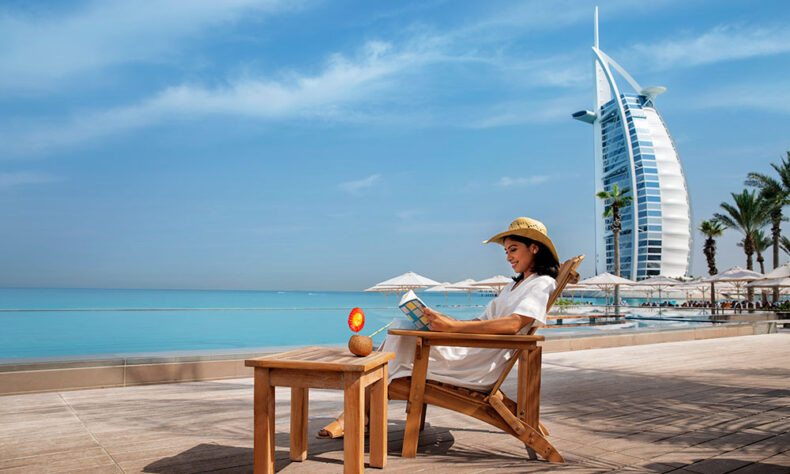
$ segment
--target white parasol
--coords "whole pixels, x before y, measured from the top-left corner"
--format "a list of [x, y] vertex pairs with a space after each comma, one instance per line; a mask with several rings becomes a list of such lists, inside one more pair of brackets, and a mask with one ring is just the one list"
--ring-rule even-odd
[[466, 292], [468, 297], [468, 301], [471, 301], [471, 293], [474, 291], [480, 291], [480, 288], [472, 285], [477, 282], [472, 279], [466, 279], [452, 284], [451, 283], [450, 288], [459, 289]]
[[669, 287], [673, 287], [682, 284], [683, 282], [664, 276], [660, 275], [645, 279], [632, 284], [632, 286], [638, 286], [654, 288], [658, 289], [658, 299], [661, 300], [662, 298], [662, 289]]
[[440, 285], [440, 283], [428, 278], [413, 272], [408, 272], [403, 274], [381, 282], [371, 288], [395, 288], [400, 292], [405, 292], [409, 290], [414, 290], [426, 287]]
[[[702, 281], [709, 282], [713, 284], [720, 282], [728, 282], [734, 285], [738, 294], [740, 295], [740, 289], [744, 282], [756, 280], [761, 280], [765, 278], [764, 274], [750, 270], [744, 269], [735, 265], [734, 267], [707, 278], [702, 279]], [[712, 300], [715, 300], [715, 294], [711, 295]]]
[[450, 282], [444, 282], [436, 286], [423, 290], [426, 292], [431, 292], [444, 293], [445, 297], [446, 304], [448, 300], [448, 293], [454, 293], [463, 292], [464, 290], [457, 288], [452, 288]]
[[487, 287], [493, 289], [498, 295], [505, 286], [513, 281], [512, 279], [502, 275], [498, 275], [493, 277], [478, 281], [470, 284], [471, 286], [482, 287]]
[[[586, 285], [599, 287], [607, 291], [610, 290], [614, 291], [619, 285], [633, 285], [633, 281], [625, 278], [619, 277], [610, 273], [606, 272], [584, 280], [579, 281], [578, 284], [582, 285]], [[620, 302], [614, 301], [616, 307]]]

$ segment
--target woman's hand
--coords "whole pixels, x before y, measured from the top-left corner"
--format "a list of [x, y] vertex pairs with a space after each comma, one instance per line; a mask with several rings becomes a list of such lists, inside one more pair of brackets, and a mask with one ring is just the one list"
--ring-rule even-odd
[[452, 332], [456, 329], [458, 321], [455, 319], [435, 311], [428, 307], [423, 310], [425, 316], [428, 321], [428, 328], [434, 331]]

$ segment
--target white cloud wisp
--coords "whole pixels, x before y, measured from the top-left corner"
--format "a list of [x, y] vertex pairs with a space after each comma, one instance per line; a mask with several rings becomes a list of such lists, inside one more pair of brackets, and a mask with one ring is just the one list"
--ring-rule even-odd
[[357, 196], [374, 187], [381, 179], [381, 174], [374, 174], [359, 180], [340, 183], [338, 187], [342, 190], [352, 195]]
[[207, 2], [191, 0], [158, 0], [154, 6], [118, 0], [88, 2], [86, 7], [58, 17], [28, 16], [0, 10], [0, 80], [0, 90], [37, 90], [49, 88], [61, 81], [108, 67], [133, 62], [155, 62], [175, 55], [186, 43], [213, 27], [242, 19], [252, 13], [270, 14], [286, 8], [293, 8], [300, 3], [278, 0], [227, 0], [220, 2]]
[[22, 185], [39, 184], [55, 182], [64, 180], [60, 177], [42, 173], [25, 171], [21, 171], [19, 172], [0, 172], [0, 190], [7, 190], [14, 187]]
[[627, 50], [617, 54], [616, 57], [657, 70], [665, 70], [681, 66], [692, 66], [764, 56], [790, 53], [790, 31], [783, 25], [775, 27], [745, 28], [722, 24], [698, 36], [679, 39], [672, 39], [652, 44], [638, 44]]

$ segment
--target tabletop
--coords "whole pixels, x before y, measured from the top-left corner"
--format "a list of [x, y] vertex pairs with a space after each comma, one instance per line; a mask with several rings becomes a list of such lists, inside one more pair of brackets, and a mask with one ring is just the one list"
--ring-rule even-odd
[[396, 356], [391, 352], [373, 352], [364, 358], [353, 355], [347, 348], [335, 348], [312, 346], [291, 351], [245, 360], [245, 367], [256, 367], [290, 369], [301, 369], [349, 372], [365, 372], [384, 364]]

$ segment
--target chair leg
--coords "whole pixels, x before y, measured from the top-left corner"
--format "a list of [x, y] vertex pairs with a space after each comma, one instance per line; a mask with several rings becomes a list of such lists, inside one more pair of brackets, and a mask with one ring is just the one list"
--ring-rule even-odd
[[407, 458], [411, 458], [416, 457], [417, 448], [419, 440], [420, 426], [424, 403], [424, 396], [430, 349], [430, 343], [419, 338], [416, 345], [414, 363], [412, 374], [409, 398], [407, 405], [407, 416], [402, 449], [402, 457]]
[[528, 454], [528, 459], [531, 460], [538, 460], [538, 457], [534, 449], [532, 449], [529, 445], [525, 444], [525, 447]]
[[427, 410], [427, 404], [423, 404], [421, 416], [420, 427], [420, 431], [421, 433], [424, 429]]
[[550, 434], [549, 430], [541, 423], [543, 422], [539, 422], [539, 431], [545, 436], [549, 436]]
[[518, 418], [508, 409], [499, 396], [493, 396], [489, 398], [488, 404], [494, 409], [510, 428], [515, 436], [521, 440], [529, 448], [531, 448], [549, 462], [564, 462], [562, 457], [545, 437], [531, 426]]

